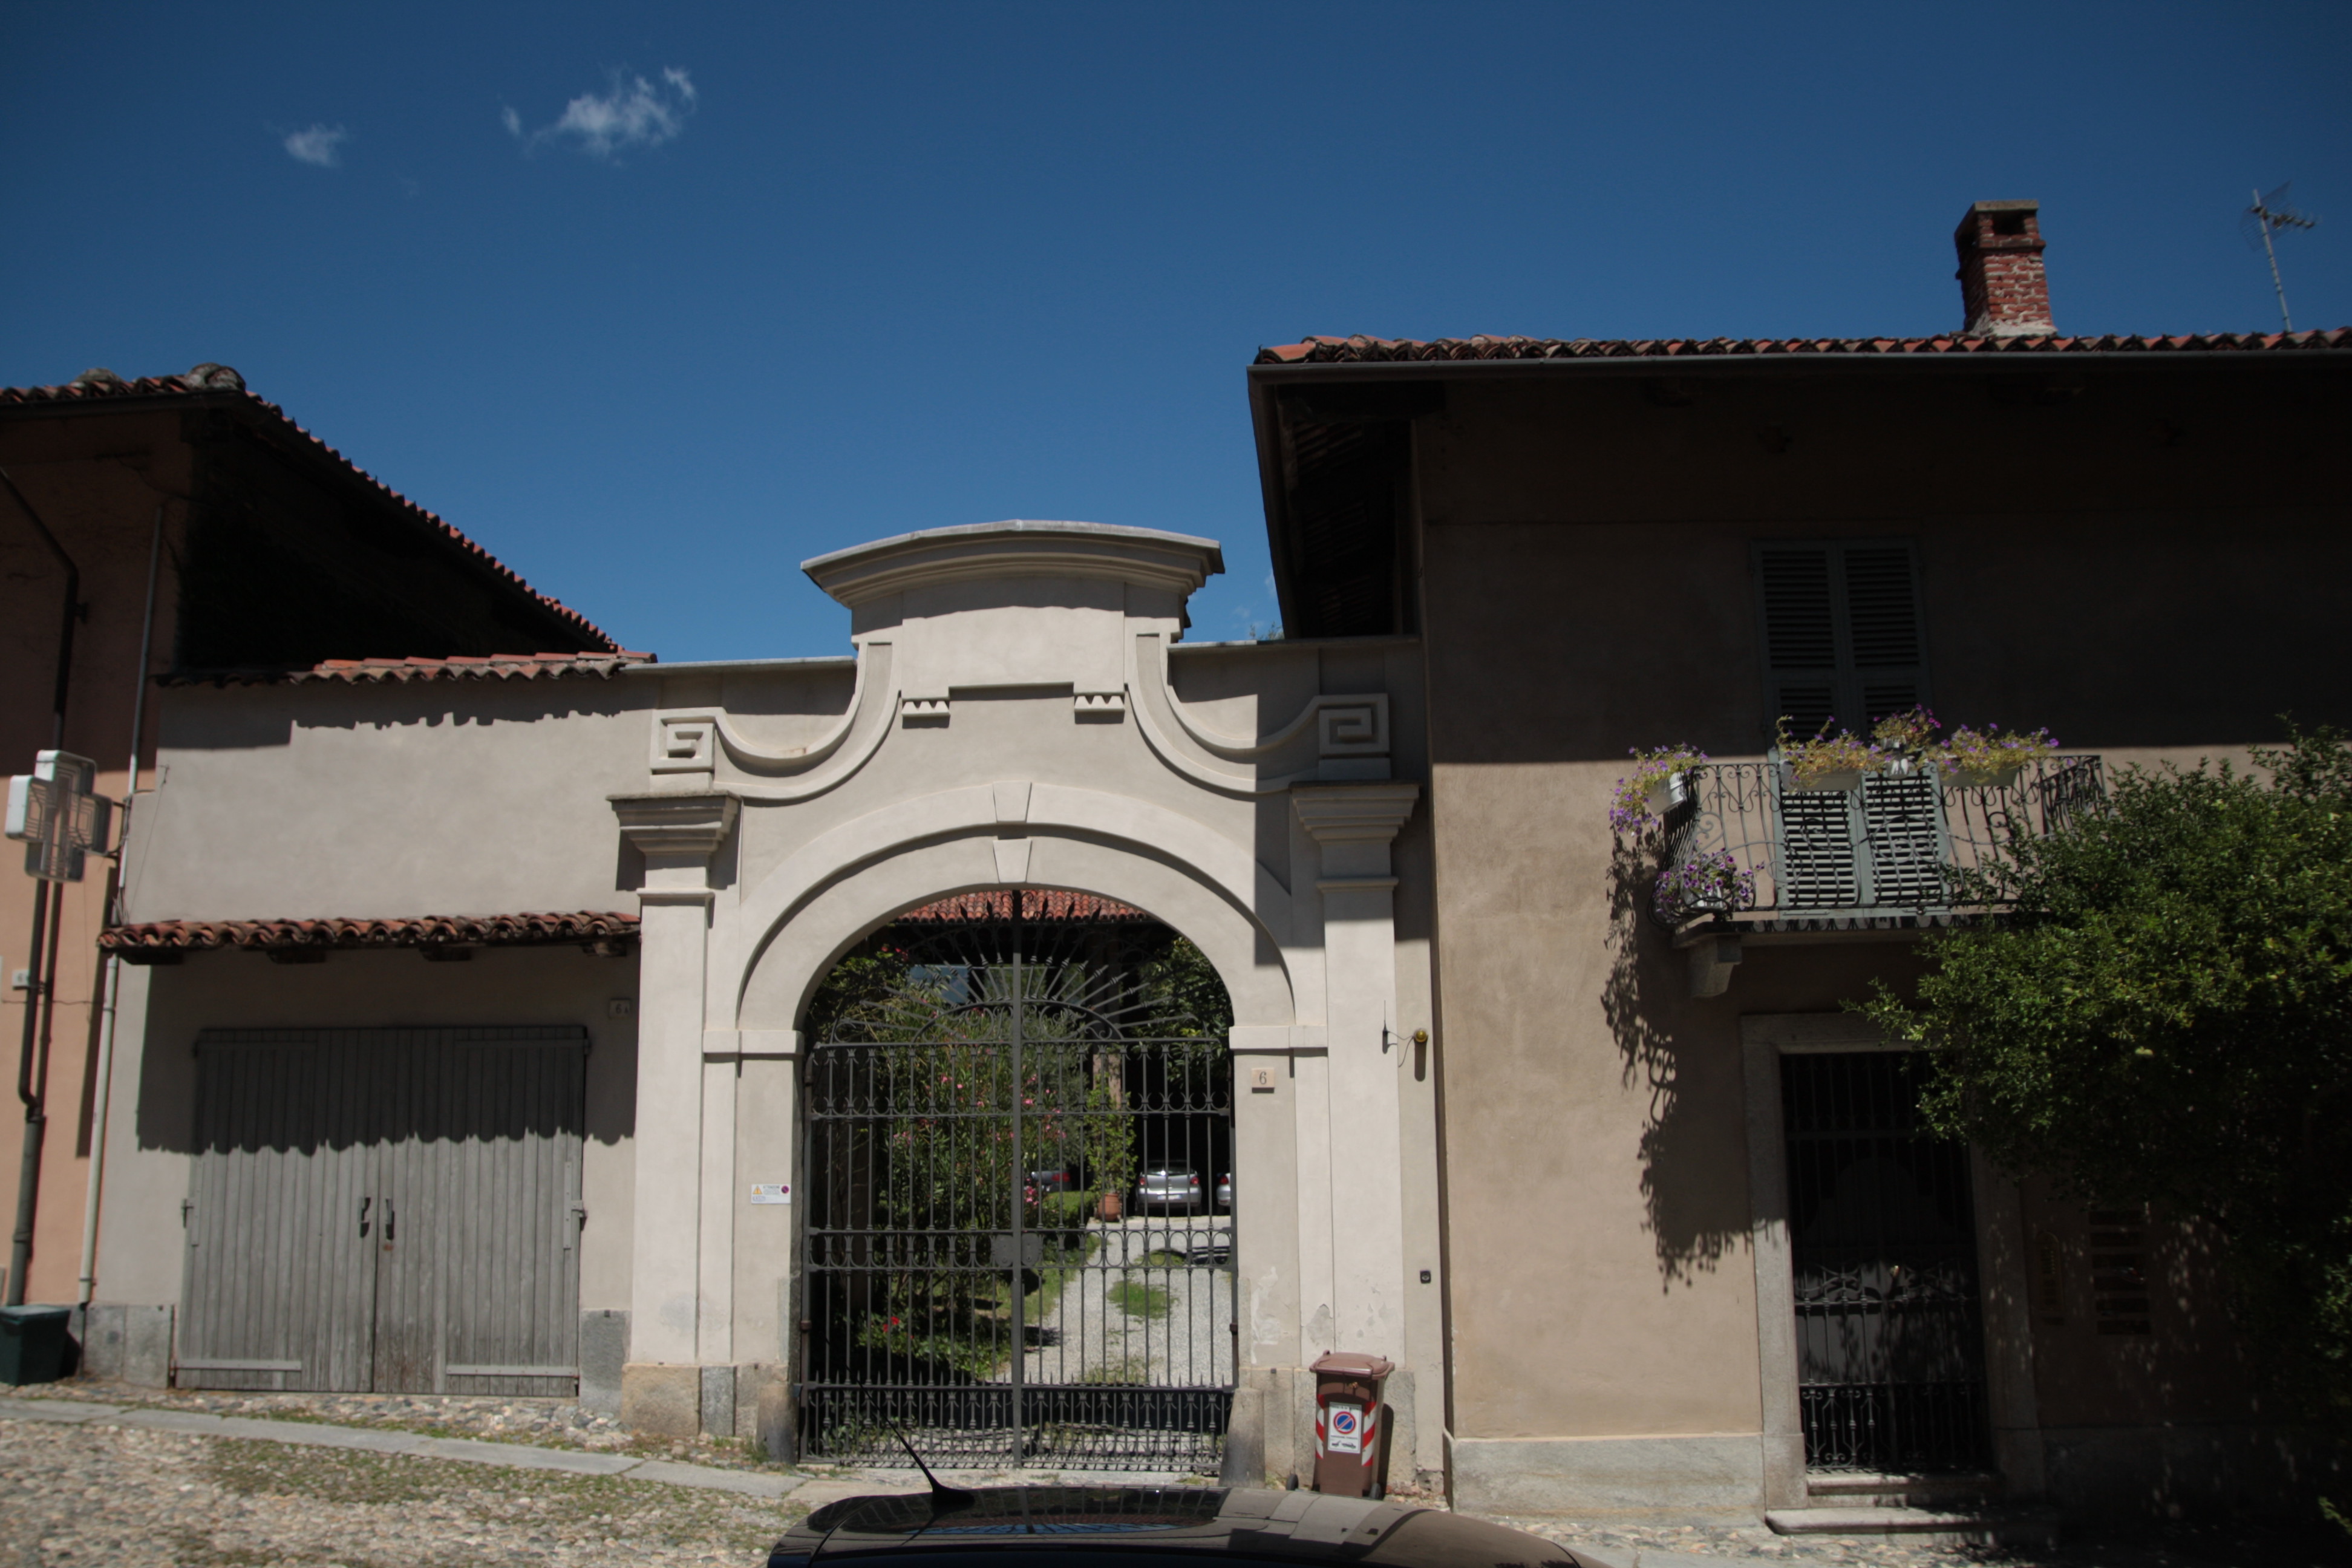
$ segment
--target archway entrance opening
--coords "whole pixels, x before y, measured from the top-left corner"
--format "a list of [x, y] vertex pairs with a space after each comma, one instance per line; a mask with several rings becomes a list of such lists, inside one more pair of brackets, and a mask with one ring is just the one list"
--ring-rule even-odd
[[1005, 889], [960, 896], [908, 911], [858, 944], [818, 989], [804, 1017], [801, 1447], [806, 1458], [867, 1464], [909, 1464], [892, 1429], [904, 1432], [929, 1463], [1215, 1472], [1236, 1378], [1230, 1004], [1224, 986], [1194, 945], [1143, 911], [1086, 893]]

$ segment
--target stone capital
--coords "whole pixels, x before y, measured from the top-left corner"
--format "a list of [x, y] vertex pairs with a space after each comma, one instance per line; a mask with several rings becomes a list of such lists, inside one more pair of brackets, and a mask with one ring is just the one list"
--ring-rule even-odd
[[1328, 784], [1296, 786], [1290, 792], [1302, 822], [1315, 840], [1327, 847], [1343, 844], [1389, 844], [1411, 815], [1419, 795], [1419, 784], [1410, 782], [1370, 782], [1361, 784]]
[[625, 794], [608, 796], [623, 832], [645, 854], [667, 858], [707, 858], [723, 842], [734, 825], [740, 807], [739, 798], [730, 792], [685, 794]]

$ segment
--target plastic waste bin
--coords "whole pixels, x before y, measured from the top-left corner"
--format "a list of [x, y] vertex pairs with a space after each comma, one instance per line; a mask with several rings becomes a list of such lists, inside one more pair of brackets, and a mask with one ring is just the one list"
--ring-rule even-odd
[[0, 1384], [25, 1384], [59, 1381], [65, 1374], [71, 1309], [60, 1306], [21, 1306], [0, 1308]]
[[1313, 1363], [1309, 1370], [1316, 1373], [1316, 1458], [1314, 1485], [1316, 1491], [1342, 1496], [1381, 1498], [1385, 1491], [1387, 1432], [1381, 1400], [1385, 1379], [1393, 1370], [1393, 1363], [1376, 1355], [1330, 1352]]

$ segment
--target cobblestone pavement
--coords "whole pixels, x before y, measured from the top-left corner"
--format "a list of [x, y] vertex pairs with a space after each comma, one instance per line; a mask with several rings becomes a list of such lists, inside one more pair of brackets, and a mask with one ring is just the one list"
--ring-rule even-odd
[[1559, 1520], [1489, 1516], [1584, 1552], [1607, 1568], [1733, 1568], [1737, 1564], [1775, 1564], [1781, 1568], [2336, 1568], [2352, 1562], [2352, 1542], [2336, 1537], [2248, 1528], [2180, 1526], [2134, 1532], [2062, 1531], [2054, 1547], [2010, 1549], [1924, 1544], [1881, 1537], [1780, 1537], [1763, 1528], [1637, 1527], [1591, 1528]]
[[288, 1394], [158, 1389], [89, 1379], [8, 1388], [9, 1398], [73, 1400], [190, 1411], [203, 1414], [304, 1421], [600, 1452], [627, 1453], [733, 1468], [756, 1466], [757, 1458], [740, 1441], [709, 1437], [670, 1440], [632, 1436], [615, 1418], [585, 1409], [570, 1400], [506, 1396], [417, 1396], [308, 1393]]
[[[80, 1401], [488, 1440], [754, 1471], [801, 1490], [796, 1503], [630, 1477], [554, 1474], [411, 1455], [370, 1453], [97, 1424], [72, 1426], [0, 1419], [0, 1568], [59, 1568], [107, 1557], [213, 1568], [399, 1564], [737, 1563], [754, 1568], [769, 1542], [808, 1505], [854, 1492], [919, 1485], [908, 1473], [765, 1464], [733, 1440], [657, 1441], [633, 1437], [611, 1419], [556, 1400], [171, 1392], [79, 1382], [7, 1390], [11, 1399]], [[1759, 1528], [1591, 1527], [1556, 1519], [1499, 1519], [1587, 1553], [1607, 1568], [2340, 1568], [2352, 1563], [2352, 1542], [2335, 1536], [2187, 1526], [2124, 1536], [2068, 1531], [2055, 1548], [2005, 1552], [1867, 1538], [1781, 1538]], [[1113, 1479], [1039, 1472], [959, 1473], [963, 1484]], [[1399, 1494], [1440, 1508], [1440, 1498]]]
[[801, 1509], [772, 1501], [619, 1478], [562, 1475], [445, 1460], [113, 1427], [0, 1422], [0, 1568], [65, 1568], [92, 1563], [172, 1563], [177, 1568], [467, 1568], [494, 1563], [560, 1563], [588, 1568], [718, 1563], [752, 1566]]

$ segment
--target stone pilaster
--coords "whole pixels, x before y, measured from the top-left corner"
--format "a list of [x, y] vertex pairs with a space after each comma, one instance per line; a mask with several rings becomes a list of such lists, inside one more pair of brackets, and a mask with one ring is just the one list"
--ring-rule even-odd
[[[1300, 1170], [1302, 1209], [1314, 1206], [1307, 1187], [1328, 1184], [1330, 1300], [1326, 1320], [1317, 1301], [1301, 1301], [1307, 1334], [1329, 1342], [1301, 1346], [1309, 1356], [1323, 1349], [1371, 1352], [1402, 1360], [1405, 1344], [1401, 1110], [1398, 1074], [1405, 1051], [1397, 1032], [1391, 845], [1420, 794], [1415, 783], [1370, 782], [1298, 786], [1291, 793], [1303, 826], [1319, 847], [1318, 889], [1323, 919], [1328, 1089], [1322, 1142], [1328, 1152], [1328, 1173]], [[1324, 1239], [1310, 1233], [1301, 1237], [1302, 1251]], [[1324, 1272], [1302, 1260], [1302, 1278]]]
[[[740, 804], [731, 793], [706, 792], [612, 796], [621, 829], [644, 854], [646, 869], [642, 888], [637, 1089], [635, 1129], [635, 1218], [633, 1244], [629, 1366], [624, 1372], [624, 1410], [656, 1430], [682, 1425], [688, 1436], [698, 1426], [695, 1401], [679, 1399], [663, 1368], [690, 1368], [703, 1359], [704, 1304], [710, 1300], [709, 1267], [730, 1264], [725, 1236], [713, 1237], [706, 1210], [704, 1163], [708, 1094], [703, 1058], [705, 972], [711, 914], [710, 858], [734, 826]], [[729, 1187], [722, 1179], [717, 1196], [723, 1227]], [[731, 1101], [724, 1135], [731, 1142]]]

